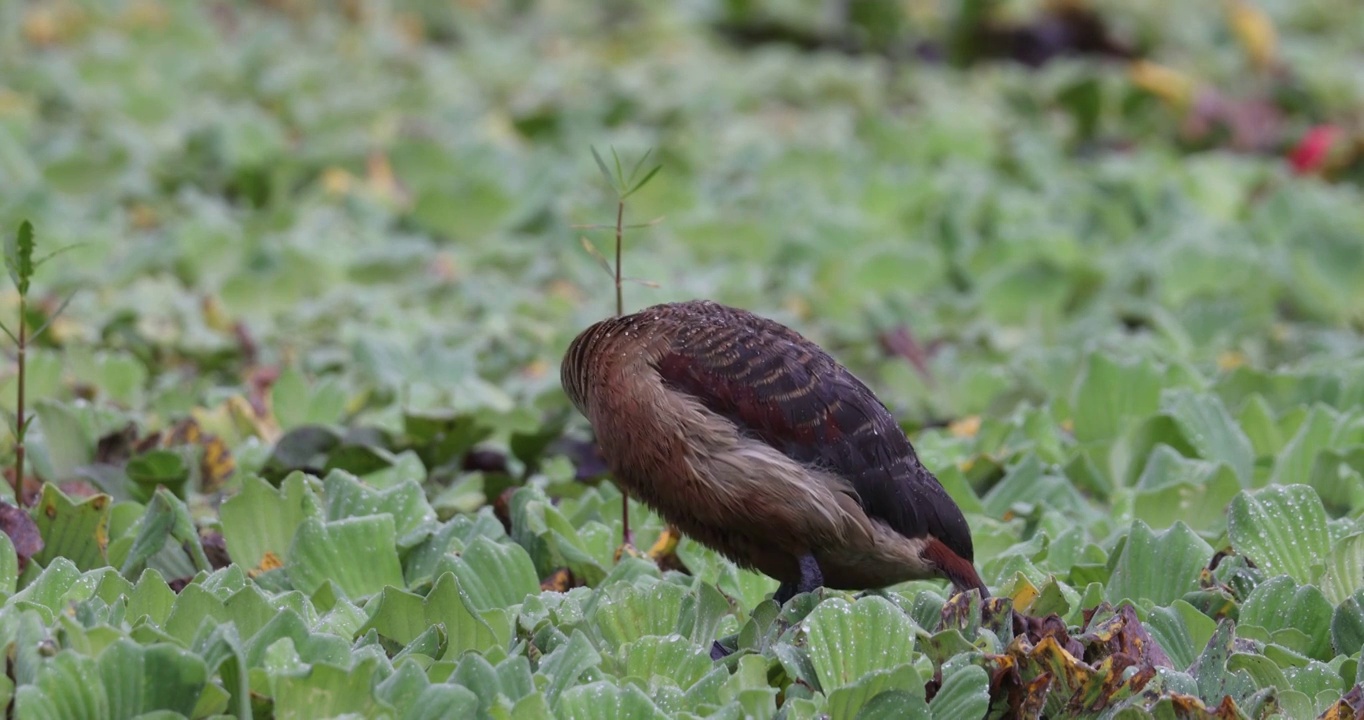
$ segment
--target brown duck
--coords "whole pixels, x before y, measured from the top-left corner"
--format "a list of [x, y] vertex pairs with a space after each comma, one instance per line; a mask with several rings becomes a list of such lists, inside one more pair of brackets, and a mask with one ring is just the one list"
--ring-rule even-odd
[[973, 565], [972, 538], [962, 512], [918, 457], [896, 421], [871, 390], [823, 350], [787, 326], [745, 311], [706, 300], [659, 305], [591, 325], [570, 344], [561, 368], [561, 382], [572, 403], [591, 421], [602, 453], [616, 481], [682, 531], [741, 566], [756, 569], [782, 582], [774, 597], [779, 603], [822, 586], [843, 589], [880, 588], [907, 580], [943, 577], [960, 589], [989, 593]]

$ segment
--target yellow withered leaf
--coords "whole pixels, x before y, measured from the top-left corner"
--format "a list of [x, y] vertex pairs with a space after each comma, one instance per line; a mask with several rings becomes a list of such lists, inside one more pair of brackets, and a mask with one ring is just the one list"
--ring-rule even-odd
[[340, 196], [349, 194], [355, 183], [355, 179], [353, 175], [343, 168], [332, 166], [324, 170], [321, 177], [321, 183], [325, 193], [332, 196]]
[[542, 359], [537, 358], [530, 363], [521, 370], [520, 376], [531, 379], [537, 379], [545, 376], [551, 370], [551, 366], [547, 362]]
[[1040, 593], [1039, 589], [1030, 581], [1020, 573], [1015, 577], [1015, 582], [1010, 594], [1013, 600], [1013, 606], [1022, 611], [1026, 611], [1036, 600]]
[[1178, 107], [1187, 106], [1192, 99], [1196, 88], [1196, 83], [1185, 74], [1171, 68], [1146, 60], [1138, 60], [1129, 65], [1129, 77], [1135, 85], [1159, 97], [1163, 100]]
[[226, 411], [238, 427], [256, 436], [269, 443], [277, 442], [282, 433], [278, 423], [271, 412], [264, 417], [258, 416], [248, 400], [240, 395], [233, 395], [228, 398], [225, 404]]
[[972, 415], [953, 421], [949, 426], [949, 431], [953, 436], [961, 438], [969, 438], [973, 437], [978, 433], [981, 426], [981, 418], [977, 415]]
[[135, 202], [127, 209], [129, 224], [136, 230], [144, 231], [156, 228], [160, 223], [159, 215], [153, 207], [143, 202]]
[[1234, 34], [1257, 69], [1268, 69], [1276, 64], [1278, 53], [1277, 33], [1272, 21], [1262, 9], [1249, 0], [1224, 0], [1223, 4], [1228, 16], [1228, 22]]
[[57, 42], [61, 34], [56, 12], [47, 7], [34, 7], [27, 12], [23, 20], [22, 28], [25, 39], [29, 42], [36, 45], [51, 45]]
[[376, 151], [371, 153], [367, 156], [366, 169], [366, 184], [370, 193], [385, 202], [401, 206], [407, 204], [407, 196], [395, 173], [389, 160], [385, 154]]
[[394, 18], [394, 23], [398, 33], [409, 46], [419, 46], [425, 42], [427, 36], [425, 24], [421, 16], [413, 12], [398, 12]]
[[201, 473], [204, 492], [212, 492], [218, 489], [222, 484], [236, 469], [235, 461], [225, 442], [217, 436], [206, 436], [202, 443]]
[[658, 560], [674, 553], [680, 540], [679, 534], [673, 528], [667, 527], [659, 536], [654, 544], [646, 553], [649, 558]]
[[161, 29], [169, 25], [172, 18], [168, 9], [156, 0], [134, 0], [125, 7], [120, 19], [121, 24], [127, 29]]
[[273, 551], [266, 550], [258, 566], [247, 573], [253, 578], [267, 571], [283, 567], [283, 562]]
[[184, 444], [197, 444], [203, 435], [202, 428], [192, 416], [179, 422], [172, 427], [169, 435], [164, 438], [161, 443], [162, 447], [167, 447]]
[[233, 329], [234, 323], [219, 299], [213, 295], [205, 295], [201, 301], [201, 310], [206, 326], [217, 332], [229, 332]]
[[1218, 368], [1225, 371], [1235, 369], [1243, 366], [1247, 363], [1247, 359], [1244, 353], [1237, 351], [1231, 350], [1220, 353], [1217, 359]]
[[33, 111], [34, 102], [27, 96], [4, 87], [0, 85], [0, 117], [11, 115], [27, 114]]
[[[236, 470], [235, 462], [226, 443], [221, 437], [204, 431], [198, 419], [193, 416], [175, 423], [159, 442], [160, 447], [170, 447], [178, 445], [196, 445], [201, 449], [200, 470], [203, 492], [213, 492]], [[199, 417], [205, 416], [200, 412]]]

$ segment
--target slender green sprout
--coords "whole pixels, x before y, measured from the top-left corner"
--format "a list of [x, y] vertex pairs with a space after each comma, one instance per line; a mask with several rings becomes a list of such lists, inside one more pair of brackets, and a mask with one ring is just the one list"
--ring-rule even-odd
[[[657, 223], [659, 219], [639, 225], [625, 225], [625, 200], [639, 190], [655, 176], [661, 168], [661, 164], [655, 164], [641, 175], [641, 171], [653, 150], [646, 151], [638, 160], [626, 176], [616, 151], [611, 149], [614, 173], [594, 147], [590, 150], [604, 180], [616, 195], [616, 218], [614, 226], [580, 226], [590, 229], [613, 229], [615, 241], [614, 256], [614, 267], [587, 237], [580, 238], [584, 249], [599, 261], [604, 270], [613, 278], [614, 284], [617, 317], [624, 314], [623, 283], [629, 281], [656, 288], [656, 283], [622, 276], [622, 258], [625, 230], [648, 227]], [[623, 544], [634, 545], [630, 528], [628, 491], [620, 487], [622, 498]]]
[[16, 503], [21, 501], [22, 480], [26, 456], [25, 439], [31, 421], [26, 412], [26, 360], [28, 343], [40, 336], [64, 310], [74, 294], [67, 296], [56, 310], [35, 330], [30, 334], [27, 327], [28, 302], [31, 280], [37, 268], [57, 255], [76, 246], [66, 246], [38, 260], [33, 258], [36, 245], [34, 229], [31, 223], [25, 219], [20, 225], [16, 234], [5, 239], [5, 265], [19, 293], [19, 307], [17, 333], [0, 321], [0, 329], [16, 344], [17, 380], [16, 412], [13, 427], [15, 439], [15, 468], [12, 488]]

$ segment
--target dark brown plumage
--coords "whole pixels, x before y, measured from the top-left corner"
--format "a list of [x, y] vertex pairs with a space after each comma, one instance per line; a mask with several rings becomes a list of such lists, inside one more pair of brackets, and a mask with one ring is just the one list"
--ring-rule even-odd
[[919, 460], [900, 427], [874, 393], [823, 350], [788, 327], [745, 311], [704, 300], [660, 305], [592, 325], [573, 340], [561, 368], [562, 385], [575, 406], [590, 420], [603, 455], [616, 481], [689, 536], [745, 567], [754, 568], [779, 580], [778, 601], [823, 586], [845, 589], [878, 588], [911, 579], [945, 577], [960, 589], [989, 594], [974, 567], [972, 540], [962, 512]]

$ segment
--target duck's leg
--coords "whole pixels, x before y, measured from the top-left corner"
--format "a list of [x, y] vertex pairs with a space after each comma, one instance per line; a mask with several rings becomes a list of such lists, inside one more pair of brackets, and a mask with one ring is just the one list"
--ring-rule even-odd
[[783, 582], [772, 597], [780, 604], [784, 604], [797, 594], [811, 592], [823, 586], [823, 577], [816, 558], [811, 553], [799, 557], [799, 579], [795, 582]]
[[783, 582], [774, 593], [772, 597], [779, 605], [783, 605], [796, 595], [796, 583], [788, 582]]
[[796, 589], [797, 594], [801, 593], [812, 592], [823, 586], [824, 579], [817, 560], [812, 554], [806, 554], [799, 559], [800, 579]]

